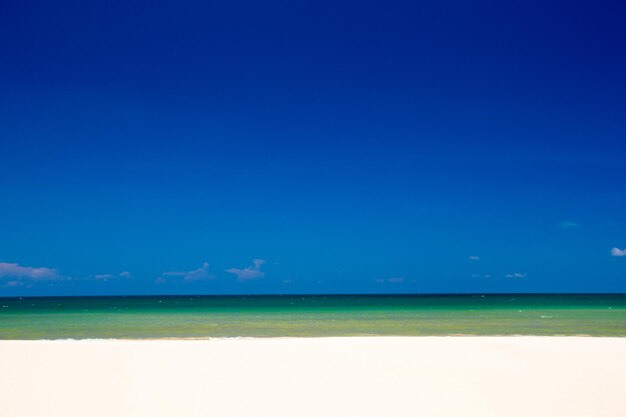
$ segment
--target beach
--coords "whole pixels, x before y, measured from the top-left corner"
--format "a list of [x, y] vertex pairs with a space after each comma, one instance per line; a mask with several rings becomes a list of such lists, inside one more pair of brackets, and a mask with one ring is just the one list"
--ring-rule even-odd
[[205, 340], [0, 340], [0, 415], [4, 417], [63, 416], [218, 416], [223, 417], [262, 416], [456, 416], [582, 416], [607, 417], [626, 416], [626, 338], [594, 337], [340, 337], [318, 338], [221, 338]]

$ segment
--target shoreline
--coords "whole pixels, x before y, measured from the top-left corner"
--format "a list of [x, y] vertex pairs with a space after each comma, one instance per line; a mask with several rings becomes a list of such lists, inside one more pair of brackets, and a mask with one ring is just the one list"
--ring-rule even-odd
[[230, 417], [253, 416], [385, 416], [406, 417], [420, 415], [443, 417], [474, 416], [617, 417], [626, 416], [626, 361], [626, 338], [573, 336], [415, 336], [383, 337], [371, 337], [159, 339], [0, 340], [0, 387], [3, 416], [12, 417], [43, 415], [52, 417], [105, 416], [211, 416]]
[[505, 339], [519, 339], [523, 338], [534, 339], [574, 339], [578, 338], [587, 339], [626, 339], [626, 335], [622, 336], [606, 336], [587, 334], [575, 334], [571, 335], [565, 334], [545, 335], [511, 334], [497, 335], [455, 334], [445, 335], [375, 335], [321, 336], [244, 336], [192, 337], [171, 337], [139, 338], [70, 338], [48, 339], [0, 339], [0, 344], [7, 342], [80, 342], [101, 341], [132, 342], [185, 341], [210, 341], [233, 340], [290, 340], [294, 339], [313, 340], [320, 339], [324, 340], [331, 339], [457, 339], [465, 339], [469, 338], [486, 339], [492, 338]]

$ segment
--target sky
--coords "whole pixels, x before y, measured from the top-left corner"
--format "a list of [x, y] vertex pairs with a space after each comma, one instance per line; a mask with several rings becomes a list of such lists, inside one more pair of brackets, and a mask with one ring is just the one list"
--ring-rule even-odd
[[0, 5], [0, 296], [158, 294], [588, 292], [626, 292], [626, 3], [615, 1], [282, 1], [8, 1]]

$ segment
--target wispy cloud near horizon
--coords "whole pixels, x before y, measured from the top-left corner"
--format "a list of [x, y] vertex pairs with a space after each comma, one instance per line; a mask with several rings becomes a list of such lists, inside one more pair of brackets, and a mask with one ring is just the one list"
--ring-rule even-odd
[[127, 271], [122, 271], [122, 272], [116, 275], [112, 274], [97, 274], [93, 276], [93, 279], [103, 281], [107, 281], [111, 279], [120, 278], [130, 278], [131, 274]]
[[72, 281], [76, 283], [81, 282], [95, 281], [106, 282], [113, 279], [125, 278], [127, 279], [132, 277], [131, 273], [127, 271], [123, 271], [118, 274], [111, 274], [107, 273], [90, 275], [76, 276], [71, 276], [63, 275], [55, 269], [46, 267], [32, 267], [24, 266], [14, 263], [0, 262], [0, 280], [5, 281], [3, 287], [15, 287], [24, 286], [29, 288], [38, 283], [47, 282], [59, 282]]
[[167, 282], [167, 278], [163, 277], [181, 277], [183, 282], [192, 282], [210, 280], [215, 278], [215, 275], [208, 273], [209, 266], [209, 262], [203, 262], [202, 266], [197, 269], [189, 271], [174, 271], [166, 272], [162, 273], [160, 277], [157, 278], [157, 283], [163, 283]]
[[0, 286], [5, 287], [21, 287], [23, 286], [29, 288], [37, 283], [42, 282], [58, 281], [64, 278], [55, 269], [44, 267], [28, 267], [13, 263], [0, 262], [0, 281], [7, 279], [4, 283], [0, 283]]
[[386, 283], [397, 284], [402, 283], [406, 280], [402, 277], [391, 277], [387, 278], [381, 278], [375, 279], [375, 282], [378, 283]]
[[55, 269], [44, 267], [30, 267], [22, 266], [16, 263], [10, 263], [0, 262], [0, 278], [25, 279], [34, 281], [57, 280], [63, 278]]
[[254, 259], [252, 265], [246, 268], [241, 269], [237, 268], [231, 268], [224, 270], [227, 272], [233, 274], [237, 276], [238, 280], [242, 281], [260, 278], [264, 278], [265, 273], [260, 270], [262, 265], [265, 264], [266, 261], [262, 259]]
[[620, 249], [616, 247], [613, 247], [611, 251], [611, 255], [615, 257], [622, 257], [626, 256], [626, 249]]

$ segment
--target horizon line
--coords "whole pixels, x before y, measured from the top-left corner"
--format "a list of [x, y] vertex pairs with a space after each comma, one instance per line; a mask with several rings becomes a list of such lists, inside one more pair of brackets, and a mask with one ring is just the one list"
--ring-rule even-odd
[[401, 297], [420, 296], [507, 296], [517, 295], [517, 296], [540, 295], [622, 295], [626, 296], [626, 292], [481, 292], [477, 293], [473, 292], [452, 292], [448, 293], [440, 292], [434, 292], [432, 293], [278, 293], [256, 294], [252, 293], [240, 294], [227, 293], [225, 294], [119, 294], [97, 295], [90, 294], [82, 295], [36, 295], [14, 296], [0, 296], [0, 299], [48, 298], [101, 298], [124, 297], [132, 298], [151, 297], [284, 297], [317, 297], [350, 296], [397, 296]]

